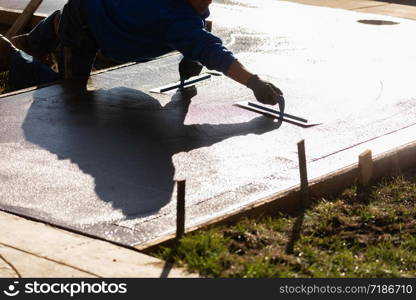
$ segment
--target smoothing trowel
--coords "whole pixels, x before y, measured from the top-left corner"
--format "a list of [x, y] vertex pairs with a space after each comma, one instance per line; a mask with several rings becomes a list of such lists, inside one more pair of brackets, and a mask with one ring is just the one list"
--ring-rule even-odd
[[212, 77], [212, 75], [210, 74], [202, 74], [198, 76], [196, 76], [188, 80], [180, 79], [180, 81], [176, 83], [167, 85], [159, 88], [150, 90], [150, 92], [155, 93], [162, 93], [177, 89], [182, 90], [194, 84], [208, 79]]
[[283, 97], [281, 95], [281, 99], [279, 99], [279, 111], [273, 106], [264, 104], [257, 102], [246, 101], [242, 101], [234, 103], [235, 106], [258, 113], [262, 114], [268, 117], [292, 124], [298, 126], [305, 128], [316, 126], [322, 123], [310, 122], [304, 118], [285, 113], [285, 102]]

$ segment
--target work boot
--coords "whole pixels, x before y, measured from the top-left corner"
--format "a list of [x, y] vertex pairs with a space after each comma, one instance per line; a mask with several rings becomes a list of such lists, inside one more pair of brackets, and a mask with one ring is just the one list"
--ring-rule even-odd
[[7, 38], [0, 34], [0, 72], [3, 72], [9, 70], [10, 60], [10, 56], [13, 52], [18, 50]]
[[29, 46], [27, 38], [28, 38], [28, 34], [23, 34], [11, 38], [10, 40], [13, 45], [17, 48], [25, 52], [30, 55], [34, 56]]

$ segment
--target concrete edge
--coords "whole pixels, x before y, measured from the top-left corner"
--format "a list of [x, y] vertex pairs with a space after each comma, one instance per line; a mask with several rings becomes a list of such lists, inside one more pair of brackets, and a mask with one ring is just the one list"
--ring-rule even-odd
[[[68, 277], [79, 276], [83, 277], [116, 278], [124, 277], [141, 278], [167, 278], [198, 277], [198, 275], [189, 273], [183, 269], [175, 267], [171, 264], [139, 252], [137, 250], [115, 245], [109, 242], [99, 240], [57, 228], [52, 225], [34, 221], [5, 212], [0, 212], [0, 254], [6, 250], [15, 252], [20, 254], [11, 256], [15, 258], [8, 263], [15, 266], [22, 277]], [[28, 261], [45, 266], [41, 267], [23, 265], [21, 259], [29, 257]], [[37, 274], [35, 269], [42, 270], [42, 274]]]
[[[288, 190], [271, 195], [256, 202], [240, 209], [211, 220], [186, 229], [187, 234], [213, 225], [221, 225], [234, 222], [244, 217], [253, 217], [263, 215], [269, 215], [279, 211], [289, 213], [295, 213], [301, 206], [300, 191], [300, 187], [298, 186]], [[373, 180], [389, 175], [398, 174], [401, 170], [405, 170], [416, 166], [416, 141], [392, 149], [380, 154], [373, 158]], [[310, 197], [317, 198], [328, 197], [340, 192], [349, 186], [357, 182], [359, 173], [358, 156], [357, 163], [335, 171], [314, 179], [309, 182]], [[161, 238], [133, 247], [145, 253], [150, 253], [158, 247], [162, 245], [169, 246], [175, 239], [175, 234], [171, 234]]]
[[[2, 94], [0, 94], [0, 100], [4, 98], [18, 95], [26, 93], [35, 91], [40, 89], [49, 87], [54, 85], [58, 85], [69, 84], [79, 81], [80, 82], [85, 82], [81, 79], [78, 79], [63, 79], [53, 82], [30, 87], [23, 89], [17, 90]], [[137, 64], [140, 62], [129, 62], [131, 63], [126, 63], [98, 70], [91, 72], [90, 78], [93, 76], [112, 71], [132, 66]], [[174, 55], [178, 55], [178, 51], [174, 51], [165, 55], [155, 58], [155, 60], [162, 59]], [[87, 85], [88, 87], [88, 82]]]
[[[49, 87], [55, 85], [60, 85], [68, 83], [70, 84], [77, 81], [83, 82], [83, 80], [71, 79], [63, 79], [49, 83], [43, 84], [36, 86], [29, 87], [24, 89], [17, 90], [2, 94], [0, 94], [0, 99], [18, 95], [30, 92]], [[127, 64], [123, 64], [103, 69], [92, 72], [91, 75], [92, 76], [103, 73], [127, 67], [128, 67], [137, 63], [125, 63]]]

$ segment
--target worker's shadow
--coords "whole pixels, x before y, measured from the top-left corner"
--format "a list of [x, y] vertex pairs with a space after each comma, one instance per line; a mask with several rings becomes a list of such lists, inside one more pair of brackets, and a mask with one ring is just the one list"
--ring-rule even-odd
[[[164, 206], [171, 200], [174, 183], [175, 169], [172, 160], [174, 154], [208, 146], [234, 136], [249, 134], [261, 134], [278, 128], [280, 124], [261, 116], [244, 123], [215, 125], [207, 124], [183, 125], [192, 98], [196, 93], [191, 91], [175, 93], [168, 104], [162, 107], [156, 99], [140, 91], [126, 88], [115, 88], [107, 91], [86, 92], [71, 94], [65, 93], [56, 97], [39, 94], [30, 108], [23, 125], [24, 134], [27, 140], [57, 155], [59, 159], [70, 159], [84, 173], [93, 177], [95, 181], [95, 192], [101, 200], [112, 204], [113, 208], [120, 209], [127, 218], [148, 215]], [[81, 198], [73, 201], [83, 201]]]

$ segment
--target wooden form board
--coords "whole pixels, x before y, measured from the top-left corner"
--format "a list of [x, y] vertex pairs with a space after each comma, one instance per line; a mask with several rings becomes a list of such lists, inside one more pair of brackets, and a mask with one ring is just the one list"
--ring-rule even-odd
[[17, 19], [9, 30], [6, 35], [9, 38], [13, 37], [20, 34], [24, 28], [30, 21], [34, 13], [38, 8], [42, 2], [44, 0], [31, 0], [26, 7], [22, 13]]

